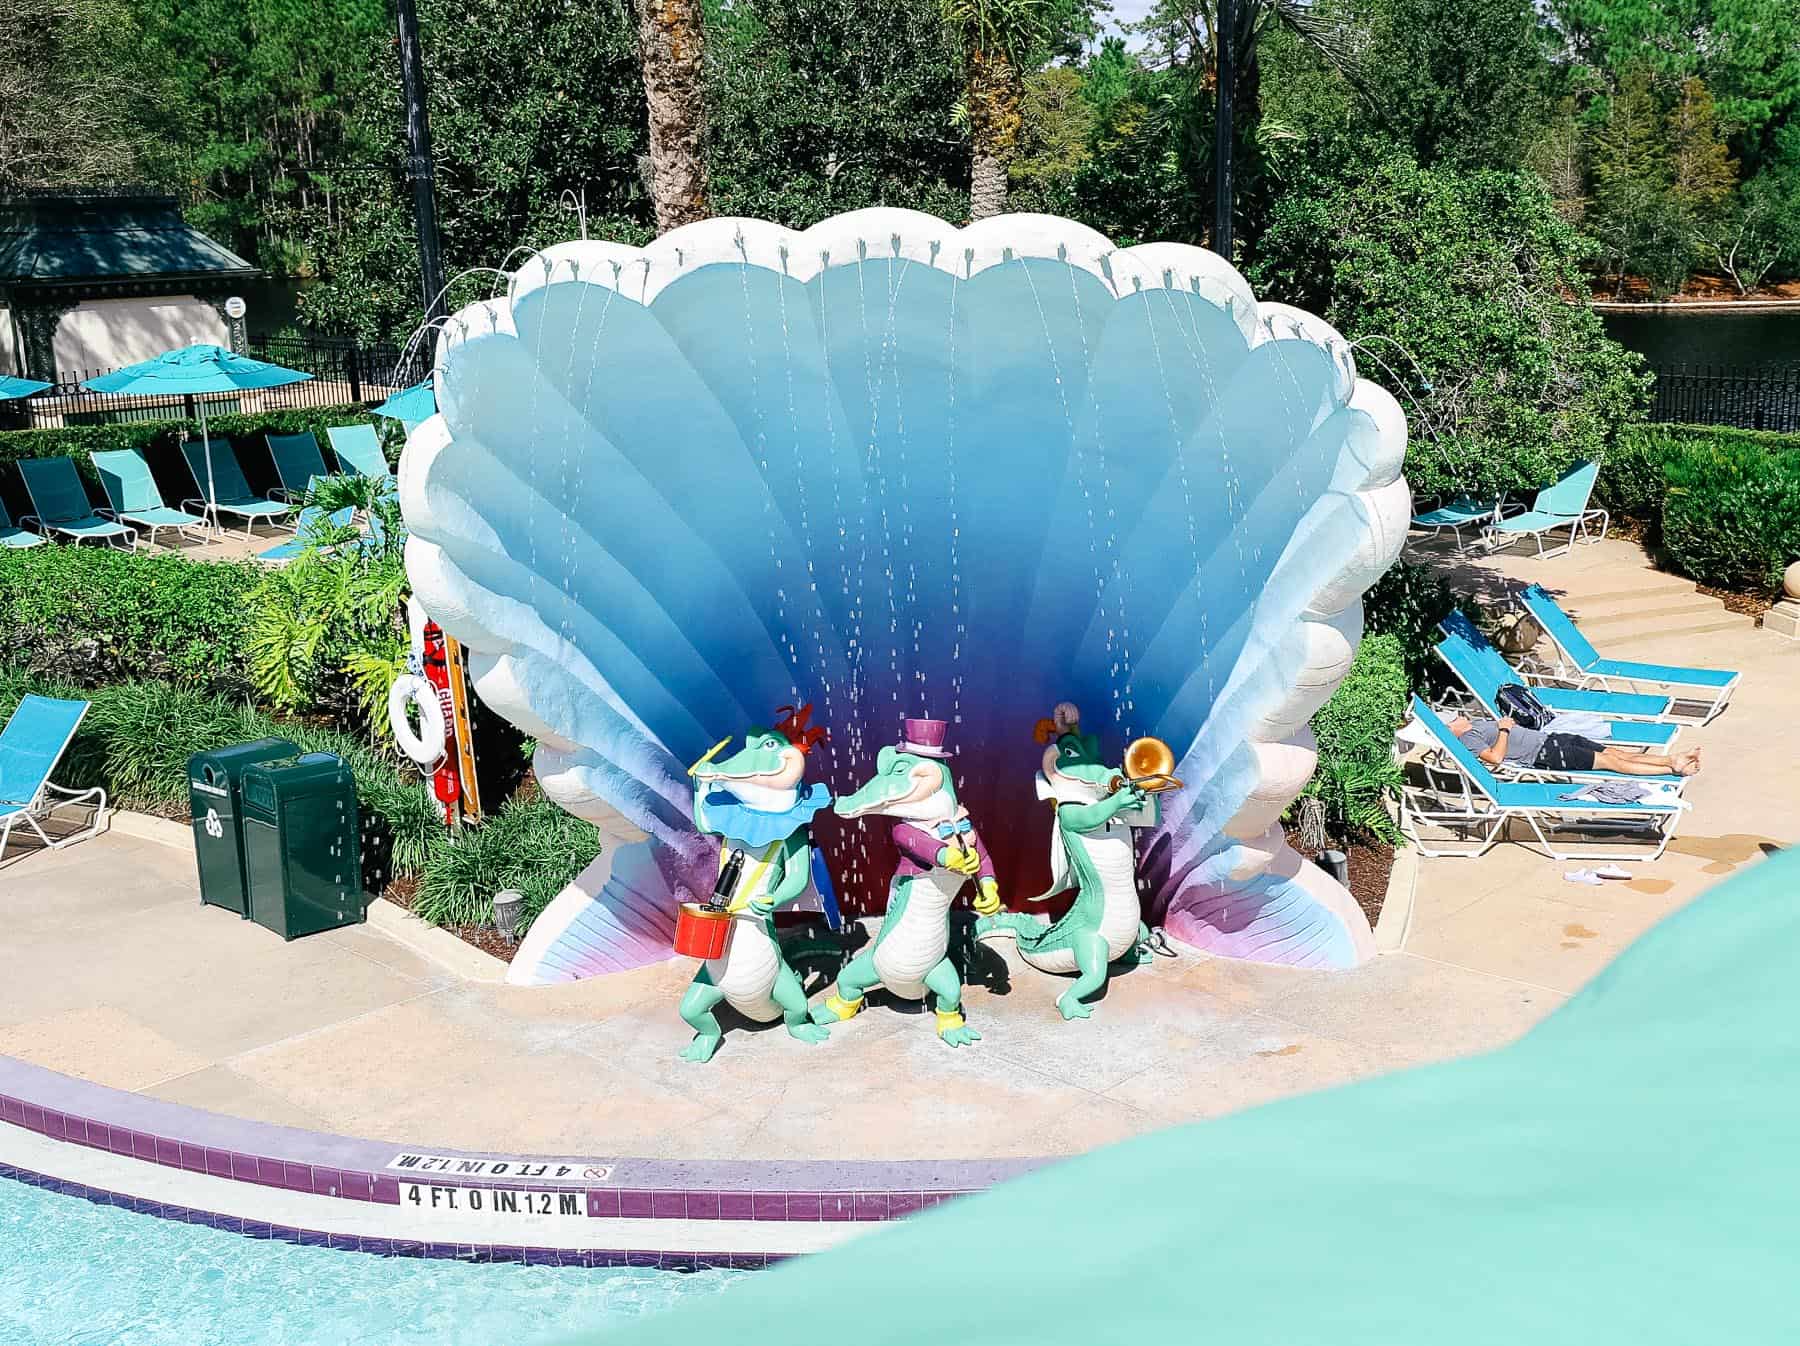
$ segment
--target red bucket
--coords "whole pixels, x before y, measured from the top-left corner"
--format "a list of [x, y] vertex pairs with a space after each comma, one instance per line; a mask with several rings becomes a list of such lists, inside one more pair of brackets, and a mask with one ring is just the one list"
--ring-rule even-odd
[[682, 903], [678, 916], [673, 946], [678, 954], [699, 959], [713, 959], [723, 956], [728, 943], [731, 919], [727, 912], [692, 902]]

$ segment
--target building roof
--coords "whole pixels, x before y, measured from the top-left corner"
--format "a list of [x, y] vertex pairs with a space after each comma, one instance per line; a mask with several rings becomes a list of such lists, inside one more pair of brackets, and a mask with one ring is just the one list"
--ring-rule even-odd
[[164, 277], [188, 279], [235, 279], [261, 275], [259, 269], [184, 222], [174, 196], [125, 189], [57, 192], [34, 191], [0, 195], [0, 286], [67, 285], [98, 281], [143, 280]]

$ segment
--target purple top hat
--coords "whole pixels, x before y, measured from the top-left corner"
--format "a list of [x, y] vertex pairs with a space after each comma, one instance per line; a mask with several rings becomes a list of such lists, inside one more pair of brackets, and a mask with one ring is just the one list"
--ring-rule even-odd
[[943, 746], [949, 724], [943, 720], [904, 718], [902, 740], [898, 746], [900, 751], [919, 756], [943, 759], [952, 754]]

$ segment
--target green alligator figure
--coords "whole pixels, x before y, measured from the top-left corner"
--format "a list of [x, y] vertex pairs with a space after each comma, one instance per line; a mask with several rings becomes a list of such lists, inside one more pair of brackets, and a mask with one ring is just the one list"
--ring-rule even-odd
[[1053, 883], [1040, 901], [1075, 886], [1075, 904], [1053, 925], [1026, 914], [1004, 913], [982, 917], [975, 925], [978, 939], [1016, 938], [1020, 956], [1032, 967], [1051, 973], [1077, 973], [1077, 980], [1055, 1002], [1065, 1020], [1091, 1017], [1093, 1008], [1084, 1001], [1106, 984], [1110, 964], [1132, 952], [1138, 964], [1151, 961], [1150, 933], [1142, 920], [1131, 829], [1156, 826], [1158, 810], [1154, 796], [1127, 782], [1123, 766], [1109, 766], [1101, 759], [1098, 736], [1081, 733], [1075, 708], [1065, 702], [1057, 707], [1055, 720], [1040, 721], [1038, 740], [1047, 744], [1037, 784], [1039, 797], [1051, 801], [1055, 819], [1051, 844]]
[[953, 1048], [979, 1040], [981, 1034], [967, 1025], [961, 1012], [961, 976], [949, 956], [950, 905], [971, 878], [977, 881], [976, 911], [988, 913], [1000, 910], [998, 887], [989, 853], [956, 795], [943, 744], [947, 722], [908, 718], [901, 744], [880, 749], [875, 776], [857, 791], [836, 801], [835, 811], [845, 819], [884, 814], [896, 820], [891, 834], [900, 856], [880, 931], [873, 945], [857, 955], [840, 971], [835, 992], [811, 1012], [816, 1023], [848, 1020], [862, 1009], [867, 991], [879, 984], [900, 998], [916, 1000], [934, 995], [938, 1037]]
[[812, 854], [810, 824], [814, 815], [831, 803], [830, 793], [821, 782], [802, 789], [808, 751], [826, 735], [819, 727], [805, 727], [811, 707], [782, 707], [775, 730], [751, 729], [739, 751], [716, 762], [712, 757], [730, 741], [726, 739], [689, 771], [695, 781], [694, 819], [697, 830], [719, 837], [721, 875], [736, 851], [740, 872], [728, 902], [732, 926], [723, 956], [703, 961], [681, 1002], [680, 1013], [697, 1034], [681, 1056], [696, 1063], [710, 1060], [720, 1045], [723, 1031], [713, 1011], [722, 999], [749, 1019], [764, 1023], [783, 1018], [790, 1036], [811, 1044], [824, 1040], [829, 1033], [810, 1019], [804, 988], [784, 957], [774, 926], [773, 911], [798, 899], [808, 888]]

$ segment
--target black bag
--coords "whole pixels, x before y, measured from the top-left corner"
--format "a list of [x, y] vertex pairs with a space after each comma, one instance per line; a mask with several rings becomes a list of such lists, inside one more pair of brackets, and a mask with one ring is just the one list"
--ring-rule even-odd
[[1553, 713], [1528, 689], [1521, 684], [1511, 683], [1500, 686], [1495, 695], [1495, 706], [1501, 716], [1510, 717], [1521, 727], [1534, 730], [1545, 730], [1554, 718]]

